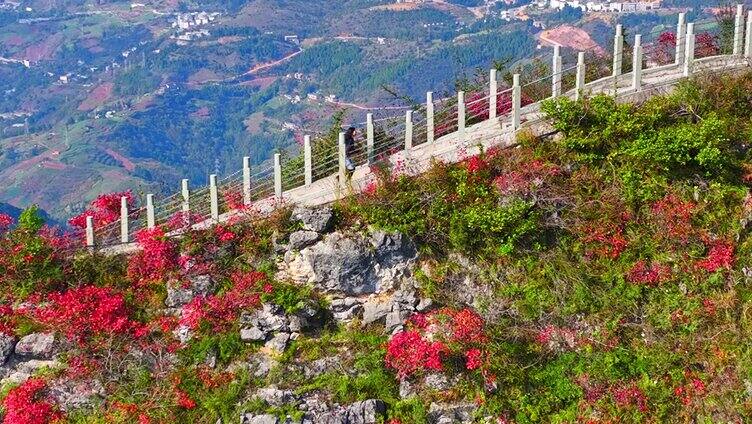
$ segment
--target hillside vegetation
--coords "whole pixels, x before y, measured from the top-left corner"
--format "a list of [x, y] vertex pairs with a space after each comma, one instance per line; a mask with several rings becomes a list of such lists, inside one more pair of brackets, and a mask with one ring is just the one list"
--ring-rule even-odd
[[514, 148], [489, 150], [455, 164], [437, 163], [419, 178], [404, 175], [409, 162], [396, 167], [373, 167], [373, 181], [363, 195], [339, 201], [330, 211], [280, 210], [271, 217], [239, 221], [169, 239], [164, 234], [182, 224], [139, 233], [141, 251], [131, 256], [108, 257], [83, 252], [68, 254], [81, 241], [53, 233], [28, 209], [13, 226], [10, 218], [0, 218], [0, 364], [0, 415], [5, 423], [251, 423], [316, 422], [401, 424], [432, 422], [535, 423], [748, 422], [752, 417], [752, 301], [751, 270], [752, 166], [748, 145], [752, 128], [752, 73], [682, 82], [671, 94], [655, 97], [640, 105], [620, 104], [605, 95], [582, 100], [548, 100], [543, 107], [555, 131], [546, 137], [523, 132]]

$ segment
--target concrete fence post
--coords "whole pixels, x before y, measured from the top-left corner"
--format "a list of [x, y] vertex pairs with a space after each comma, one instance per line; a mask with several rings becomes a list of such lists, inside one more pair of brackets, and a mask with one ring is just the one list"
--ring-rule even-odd
[[623, 28], [621, 24], [616, 25], [616, 31], [614, 41], [613, 71], [612, 76], [617, 77], [622, 74], [623, 64], [623, 44], [624, 46]]
[[747, 13], [746, 27], [745, 34], [745, 47], [744, 54], [747, 59], [752, 59], [752, 10]]
[[93, 216], [87, 216], [86, 219], [86, 246], [89, 247], [93, 247], [95, 243], [94, 236]]
[[693, 74], [695, 51], [695, 44], [694, 23], [688, 23], [687, 27], [685, 49], [685, 55], [684, 68], [683, 73], [684, 77], [688, 77]]
[[210, 211], [211, 217], [214, 221], [218, 221], [219, 215], [218, 187], [217, 186], [217, 174], [211, 174], [209, 178], [209, 182], [210, 202]]
[[312, 149], [310, 137], [309, 135], [304, 135], [304, 182], [305, 186], [310, 186], [313, 180], [312, 169]]
[[512, 126], [513, 130], [517, 130], [520, 126], [521, 106], [521, 97], [520, 76], [518, 73], [513, 75], [512, 98]]
[[252, 204], [251, 183], [251, 174], [250, 157], [244, 156], [242, 162], [243, 191], [243, 202], [244, 206], [249, 206]]
[[560, 50], [560, 46], [556, 45], [558, 46], [554, 46], [554, 50], [552, 68], [552, 97], [557, 97], [561, 95], [562, 87], [562, 60]]
[[374, 156], [374, 137], [375, 139], [374, 131], [373, 116], [370, 112], [367, 115], [367, 127], [366, 131], [367, 135], [367, 156], [369, 165], [373, 163], [375, 159]]
[[190, 211], [190, 201], [189, 182], [188, 178], [181, 181], [181, 192], [183, 201], [182, 202], [182, 212], [187, 215]]
[[433, 100], [433, 92], [426, 92], [426, 139], [427, 143], [433, 143], [435, 139], [434, 105]]
[[121, 243], [128, 243], [129, 239], [129, 221], [128, 198], [124, 196], [121, 197], [120, 223], [121, 239]]
[[346, 151], [345, 138], [345, 134], [340, 131], [338, 138], [338, 176], [339, 180], [340, 188], [345, 189], [347, 186]]
[[147, 228], [152, 229], [156, 226], [155, 217], [155, 212], [153, 199], [154, 195], [152, 194], [147, 194], [146, 198], [147, 220]]
[[734, 31], [733, 48], [733, 55], [741, 55], [743, 52], [744, 30], [744, 4], [738, 4], [736, 8], [735, 23]]
[[683, 12], [679, 13], [678, 20], [676, 38], [675, 64], [680, 65], [684, 62], [685, 58], [686, 29], [686, 14]]
[[642, 80], [643, 52], [641, 44], [641, 35], [637, 34], [635, 37], [635, 42], [633, 52], [633, 57], [632, 88], [634, 92], [640, 91], [641, 87]]
[[578, 52], [578, 60], [576, 70], [575, 98], [577, 100], [581, 99], [584, 93], [585, 81], [585, 70], [586, 72], [585, 63], [585, 52]]
[[413, 132], [412, 111], [407, 109], [405, 116], [405, 150], [408, 151], [412, 149], [413, 145]]
[[464, 93], [462, 90], [457, 93], [457, 117], [458, 133], [463, 141], [465, 137], [466, 119], [466, 109]]
[[281, 153], [274, 153], [274, 186], [275, 198], [278, 202], [282, 200], [282, 180], [281, 157]]
[[489, 79], [489, 119], [494, 119], [497, 115], [497, 98], [498, 90], [497, 69], [491, 69]]

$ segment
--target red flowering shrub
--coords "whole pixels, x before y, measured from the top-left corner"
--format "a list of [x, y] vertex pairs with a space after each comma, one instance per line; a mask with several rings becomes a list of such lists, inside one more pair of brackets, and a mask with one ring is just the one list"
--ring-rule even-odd
[[390, 340], [387, 346], [387, 351], [385, 360], [387, 366], [396, 370], [399, 379], [403, 379], [419, 371], [425, 370], [442, 371], [442, 364], [441, 355], [448, 350], [441, 342], [434, 342], [424, 339], [419, 332], [412, 330], [398, 332]]
[[166, 274], [175, 269], [178, 264], [178, 252], [175, 244], [172, 240], [168, 239], [163, 230], [159, 226], [152, 229], [143, 229], [136, 234], [136, 239], [142, 250], [131, 257], [128, 266], [128, 275], [138, 283], [162, 280]]
[[557, 167], [538, 160], [521, 163], [516, 169], [506, 170], [500, 175], [493, 180], [493, 184], [502, 195], [519, 194], [529, 194], [534, 187], [543, 183], [546, 179], [560, 175], [562, 171]]
[[186, 392], [176, 387], [174, 390], [176, 395], [176, 402], [179, 407], [190, 410], [196, 407], [196, 402], [192, 399], [190, 397]]
[[660, 65], [665, 65], [674, 62], [675, 56], [674, 56], [676, 44], [676, 34], [670, 31], [665, 31], [659, 35], [656, 41], [651, 47], [649, 53], [651, 59]]
[[706, 388], [705, 384], [702, 380], [698, 378], [692, 377], [689, 382], [683, 385], [678, 386], [674, 389], [674, 393], [680, 400], [684, 405], [690, 405], [696, 396], [701, 396], [705, 394]]
[[17, 313], [11, 305], [7, 304], [0, 304], [0, 334], [15, 335], [16, 331], [17, 321]]
[[86, 218], [89, 216], [93, 217], [93, 223], [95, 228], [100, 228], [103, 226], [116, 221], [120, 218], [121, 204], [121, 198], [126, 197], [129, 210], [133, 209], [134, 203], [133, 194], [129, 191], [124, 191], [100, 195], [90, 204], [90, 208], [69, 220], [71, 226], [83, 229], [86, 228]]
[[617, 259], [626, 249], [628, 245], [628, 241], [623, 234], [624, 231], [622, 227], [618, 227], [611, 225], [607, 225], [603, 227], [589, 227], [589, 231], [584, 231], [583, 241], [591, 247], [587, 255], [593, 255], [604, 258]]
[[233, 284], [229, 290], [220, 294], [194, 298], [188, 305], [184, 306], [180, 323], [192, 329], [198, 329], [204, 322], [208, 323], [215, 332], [223, 331], [233, 324], [242, 311], [258, 306], [260, 302], [261, 292], [265, 291], [267, 284], [265, 274], [259, 272], [235, 273], [231, 278]]
[[711, 34], [707, 32], [703, 32], [696, 35], [695, 46], [695, 57], [699, 58], [717, 55], [720, 53], [720, 48], [718, 42], [718, 37]]
[[663, 198], [655, 202], [651, 207], [652, 216], [651, 217], [658, 227], [658, 236], [669, 241], [678, 240], [681, 244], [686, 244], [694, 232], [692, 225], [692, 217], [695, 211], [695, 203], [682, 200], [672, 194], [668, 194]]
[[648, 411], [647, 397], [644, 393], [635, 383], [634, 383], [612, 387], [611, 394], [614, 401], [618, 407], [623, 408], [636, 407], [639, 411], [644, 413]]
[[487, 360], [484, 346], [488, 340], [484, 327], [484, 321], [478, 314], [469, 309], [458, 310], [446, 308], [426, 314], [415, 314], [408, 320], [407, 329], [392, 336], [387, 345], [386, 365], [396, 371], [399, 379], [403, 379], [426, 370], [443, 371], [443, 359], [450, 357], [463, 358], [466, 370], [480, 370], [487, 379], [493, 378], [486, 371]]
[[483, 158], [478, 155], [473, 156], [466, 161], [466, 166], [469, 173], [474, 174], [486, 169], [488, 165]]
[[734, 249], [733, 244], [721, 241], [712, 243], [707, 254], [706, 258], [698, 261], [696, 265], [699, 268], [711, 273], [721, 269], [731, 269], [734, 262]]
[[52, 330], [62, 333], [68, 338], [83, 343], [89, 339], [102, 335], [123, 334], [132, 329], [134, 324], [129, 318], [123, 295], [115, 292], [109, 288], [90, 286], [79, 287], [62, 293], [53, 293], [48, 296], [48, 303], [32, 312], [33, 317], [41, 324]]
[[2, 403], [5, 413], [3, 424], [45, 424], [54, 422], [62, 419], [63, 417], [54, 404], [45, 398], [45, 392], [47, 388], [47, 384], [44, 380], [37, 378], [30, 378], [19, 386], [10, 390]]
[[4, 214], [0, 213], [0, 233], [6, 231], [12, 226], [14, 221], [12, 217], [6, 214]]
[[670, 278], [671, 272], [670, 268], [666, 265], [662, 265], [656, 262], [652, 262], [648, 265], [645, 261], [641, 260], [636, 262], [627, 274], [627, 280], [633, 283], [645, 284], [646, 285], [655, 286], [664, 281]]

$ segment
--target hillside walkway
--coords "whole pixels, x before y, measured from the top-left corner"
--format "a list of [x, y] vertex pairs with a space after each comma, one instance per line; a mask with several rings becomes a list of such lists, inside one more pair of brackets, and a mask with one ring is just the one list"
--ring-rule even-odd
[[[493, 146], [504, 148], [514, 146], [519, 131], [527, 131], [537, 134], [549, 132], [550, 128], [541, 111], [541, 100], [523, 106], [522, 95], [528, 88], [540, 87], [542, 80], [550, 89], [550, 97], [564, 96], [575, 99], [602, 93], [613, 96], [620, 102], [640, 102], [652, 96], [668, 92], [683, 79], [707, 73], [732, 73], [748, 68], [752, 62], [752, 12], [747, 13], [746, 26], [742, 8], [738, 7], [733, 53], [695, 58], [695, 23], [685, 23], [683, 14], [679, 15], [677, 30], [677, 47], [673, 53], [675, 61], [667, 65], [649, 67], [652, 61], [650, 46], [643, 46], [639, 35], [635, 37], [630, 69], [639, 70], [622, 73], [622, 69], [630, 64], [624, 63], [622, 28], [618, 26], [614, 32], [613, 71], [610, 75], [586, 83], [587, 70], [584, 51], [579, 54], [576, 65], [564, 69], [559, 47], [554, 48], [551, 76], [522, 85], [517, 74], [510, 88], [500, 90], [495, 71], [491, 71], [489, 89], [479, 98], [465, 99], [465, 93], [457, 93], [456, 97], [435, 101], [429, 92], [424, 108], [407, 112], [400, 116], [375, 119], [369, 114], [363, 133], [367, 134], [367, 157], [348, 180], [344, 172], [344, 142], [340, 133], [339, 150], [330, 154], [314, 154], [314, 143], [307, 138], [301, 153], [305, 156], [305, 165], [283, 184], [295, 186], [283, 191], [282, 162], [277, 154], [273, 164], [252, 174], [246, 157], [242, 170], [220, 181], [214, 176], [210, 176], [210, 185], [189, 193], [185, 179], [182, 192], [171, 196], [155, 207], [150, 196], [145, 208], [129, 212], [124, 202], [121, 220], [103, 229], [87, 228], [87, 245], [108, 254], [128, 253], [139, 249], [132, 241], [134, 233], [142, 228], [161, 224], [174, 214], [187, 211], [207, 217], [192, 226], [201, 229], [247, 216], [247, 212], [230, 211], [222, 213], [220, 194], [233, 190], [241, 191], [246, 205], [255, 212], [252, 216], [266, 215], [278, 207], [291, 204], [312, 207], [327, 204], [350, 195], [361, 193], [374, 178], [370, 165], [376, 163], [388, 164], [405, 174], [416, 175], [425, 172], [434, 161], [458, 162]], [[567, 84], [574, 85], [566, 91], [561, 88]]]

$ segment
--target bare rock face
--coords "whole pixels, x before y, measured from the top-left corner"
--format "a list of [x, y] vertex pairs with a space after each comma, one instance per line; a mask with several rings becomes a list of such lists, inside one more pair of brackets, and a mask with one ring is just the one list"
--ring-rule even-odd
[[292, 218], [301, 222], [303, 229], [318, 233], [323, 233], [329, 231], [332, 227], [333, 223], [333, 210], [329, 207], [324, 207], [312, 209], [302, 207], [298, 207], [293, 210]]
[[302, 284], [312, 284], [321, 291], [354, 296], [378, 293], [393, 289], [401, 278], [408, 276], [417, 256], [417, 251], [413, 243], [406, 237], [398, 233], [392, 234], [381, 232], [375, 232], [369, 235], [348, 235], [338, 232], [329, 234], [321, 241], [298, 252], [288, 251], [280, 268], [282, 272], [281, 278], [287, 278]]
[[22, 337], [15, 346], [15, 353], [19, 356], [28, 358], [49, 359], [53, 356], [55, 344], [55, 336], [51, 333], [35, 333]]
[[5, 334], [0, 334], [0, 366], [4, 365], [7, 361], [13, 352], [15, 347], [16, 342], [16, 338]]
[[208, 275], [198, 275], [190, 277], [190, 284], [184, 287], [178, 283], [169, 284], [167, 287], [167, 297], [165, 301], [166, 307], [175, 308], [181, 307], [189, 303], [195, 296], [205, 296], [211, 293], [213, 286], [212, 278]]
[[60, 379], [55, 381], [51, 384], [49, 389], [50, 395], [61, 408], [65, 411], [69, 411], [84, 408], [89, 408], [105, 397], [105, 393], [104, 386], [98, 380], [80, 381], [73, 381], [65, 379]]

